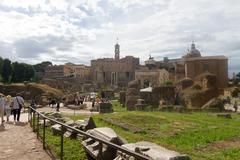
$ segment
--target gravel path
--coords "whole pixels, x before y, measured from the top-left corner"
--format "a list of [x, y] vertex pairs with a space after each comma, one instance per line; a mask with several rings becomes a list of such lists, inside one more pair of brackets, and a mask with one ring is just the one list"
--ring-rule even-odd
[[[32, 132], [32, 130], [27, 123], [27, 114], [22, 114], [21, 119], [21, 123], [15, 125], [11, 123], [5, 124], [5, 130], [1, 131], [0, 132], [0, 160], [50, 160], [50, 158], [47, 154], [42, 148], [42, 143], [36, 138], [36, 134]], [[9, 120], [12, 121], [12, 119]]]

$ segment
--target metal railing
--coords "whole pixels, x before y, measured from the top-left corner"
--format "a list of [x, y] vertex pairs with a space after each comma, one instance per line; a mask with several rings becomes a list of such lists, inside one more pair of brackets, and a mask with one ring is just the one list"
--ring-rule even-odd
[[[31, 127], [33, 128], [33, 132], [36, 132], [38, 140], [40, 137], [41, 139], [43, 144], [43, 148], [45, 151], [46, 147], [46, 120], [50, 120], [48, 121], [55, 123], [53, 124], [58, 124], [61, 126], [60, 143], [60, 159], [63, 160], [64, 154], [64, 131], [67, 130], [71, 130], [87, 138], [91, 138], [96, 141], [100, 143], [99, 152], [100, 154], [99, 154], [97, 159], [102, 159], [102, 151], [103, 144], [107, 145], [107, 146], [115, 149], [118, 151], [120, 151], [125, 154], [133, 157], [138, 160], [150, 160], [150, 158], [145, 156], [141, 154], [130, 150], [123, 147], [110, 142], [105, 140], [89, 134], [85, 132], [55, 120], [50, 118], [39, 112], [35, 109], [29, 106], [28, 117], [29, 122]], [[43, 119], [43, 134], [41, 138], [40, 135], [39, 130], [40, 126], [39, 122], [40, 118]]]

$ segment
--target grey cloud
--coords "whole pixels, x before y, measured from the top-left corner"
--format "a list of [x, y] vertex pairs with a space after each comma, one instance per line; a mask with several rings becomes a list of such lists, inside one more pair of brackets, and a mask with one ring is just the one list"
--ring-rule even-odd
[[[65, 37], [61, 36], [47, 35], [48, 36], [34, 37], [29, 37], [22, 39], [18, 40], [13, 44], [16, 49], [16, 51], [17, 55], [21, 58], [37, 58], [40, 54], [44, 53], [53, 54], [58, 51], [70, 51], [72, 47], [72, 43], [74, 42], [74, 39], [69, 39]], [[56, 51], [54, 50], [55, 48], [56, 50]]]

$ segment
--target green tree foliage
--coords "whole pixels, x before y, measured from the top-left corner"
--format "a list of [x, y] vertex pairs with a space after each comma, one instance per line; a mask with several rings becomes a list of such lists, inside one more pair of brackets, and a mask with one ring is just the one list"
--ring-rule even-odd
[[30, 81], [32, 80], [35, 74], [35, 71], [32, 65], [27, 64], [23, 63], [14, 62], [12, 65], [13, 67], [12, 78], [12, 82], [17, 83], [17, 82]]
[[16, 62], [15, 61], [12, 65], [13, 67], [12, 78], [12, 82], [16, 83], [18, 82], [22, 82], [24, 79], [24, 65], [20, 63]]
[[173, 82], [169, 80], [167, 81], [166, 82], [165, 80], [164, 85], [169, 86], [173, 85]]
[[33, 80], [36, 81], [38, 81], [42, 79], [42, 75], [43, 76], [45, 71], [48, 66], [52, 66], [52, 62], [46, 61], [39, 63], [33, 66], [34, 69], [36, 73]]
[[33, 66], [36, 72], [45, 72], [45, 70], [48, 66], [52, 66], [52, 62], [46, 61], [39, 63]]
[[236, 85], [240, 82], [240, 71], [237, 75], [236, 73], [236, 77], [232, 79], [231, 80], [235, 86]]
[[32, 65], [24, 64], [24, 81], [32, 81], [33, 78], [35, 74], [35, 71]]
[[12, 73], [12, 68], [11, 61], [8, 59], [4, 59], [3, 62], [1, 70], [2, 79], [4, 83], [9, 83], [10, 81], [10, 80]]
[[0, 75], [2, 71], [3, 59], [4, 58], [0, 57]]

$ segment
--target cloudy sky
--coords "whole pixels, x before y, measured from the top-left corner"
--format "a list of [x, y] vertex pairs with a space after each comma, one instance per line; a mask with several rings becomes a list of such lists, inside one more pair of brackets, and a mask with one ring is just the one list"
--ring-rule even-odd
[[142, 62], [147, 59], [150, 54], [158, 60], [165, 56], [172, 58], [181, 57], [188, 49], [192, 40], [196, 42], [197, 48], [201, 51], [202, 55], [226, 55], [229, 59], [229, 72], [240, 71], [240, 0], [0, 0], [0, 56], [32, 64], [47, 60], [59, 64], [69, 62], [89, 64], [90, 60], [96, 58], [109, 57], [113, 57], [113, 46], [116, 42], [118, 36], [121, 47], [121, 56], [132, 55], [141, 58]]

